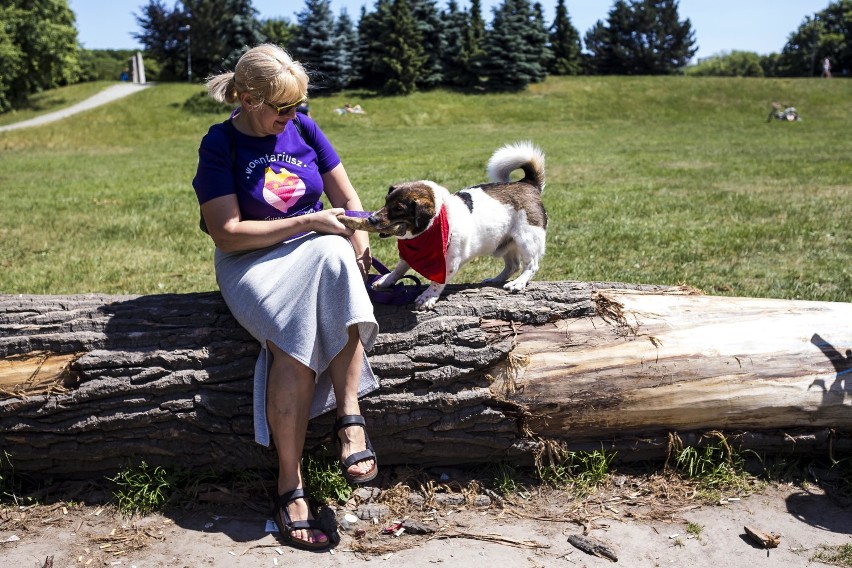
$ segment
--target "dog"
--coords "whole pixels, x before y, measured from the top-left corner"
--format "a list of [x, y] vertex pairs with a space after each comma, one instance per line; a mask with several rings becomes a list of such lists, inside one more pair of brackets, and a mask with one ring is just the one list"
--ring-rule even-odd
[[[417, 310], [426, 310], [434, 307], [446, 285], [464, 264], [477, 257], [488, 255], [504, 258], [504, 268], [499, 274], [483, 283], [502, 284], [504, 289], [514, 293], [523, 290], [538, 270], [545, 251], [545, 241], [548, 219], [541, 197], [545, 184], [545, 156], [541, 149], [527, 141], [506, 145], [495, 151], [488, 162], [486, 170], [491, 182], [465, 188], [453, 194], [435, 182], [427, 180], [399, 183], [390, 187], [385, 199], [384, 207], [367, 217], [367, 224], [383, 238], [396, 237], [401, 260], [391, 272], [373, 283], [374, 288], [392, 287], [411, 267], [431, 281], [430, 286], [414, 301]], [[519, 181], [511, 181], [509, 175], [516, 169], [523, 169], [524, 177]], [[519, 270], [520, 274], [514, 280], [506, 281]]]

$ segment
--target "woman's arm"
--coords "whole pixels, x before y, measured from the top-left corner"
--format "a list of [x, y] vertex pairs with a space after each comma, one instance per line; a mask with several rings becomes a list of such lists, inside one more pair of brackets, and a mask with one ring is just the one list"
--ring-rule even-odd
[[[330, 202], [332, 207], [358, 211], [364, 210], [359, 197], [350, 180], [341, 162], [330, 171], [322, 175], [324, 190]], [[354, 231], [350, 237], [359, 267], [364, 277], [368, 274], [372, 261], [368, 234], [363, 231]]]
[[225, 252], [247, 251], [263, 248], [277, 244], [296, 234], [308, 231], [352, 237], [354, 231], [343, 226], [337, 219], [337, 215], [342, 213], [343, 209], [333, 209], [291, 218], [267, 221], [242, 220], [236, 195], [229, 194], [208, 201], [201, 205], [201, 211], [211, 237], [218, 248]]

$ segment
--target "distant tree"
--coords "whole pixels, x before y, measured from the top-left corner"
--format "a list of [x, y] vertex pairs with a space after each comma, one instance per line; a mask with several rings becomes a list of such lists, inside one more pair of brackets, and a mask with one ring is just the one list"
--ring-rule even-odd
[[721, 53], [701, 60], [697, 63], [686, 68], [686, 74], [692, 76], [717, 76], [740, 77], [764, 77], [764, 70], [761, 64], [761, 56], [754, 52], [736, 50], [729, 53]]
[[[117, 80], [123, 71], [129, 71], [129, 61], [136, 52], [135, 50], [95, 50], [81, 49], [79, 53], [79, 59], [81, 67], [80, 81]], [[148, 66], [146, 62], [146, 78], [149, 77]]]
[[444, 72], [442, 54], [447, 50], [447, 42], [445, 36], [445, 24], [437, 7], [435, 0], [409, 0], [411, 11], [418, 34], [421, 39], [425, 59], [419, 73], [416, 84], [419, 89], [432, 89], [444, 83]]
[[582, 69], [581, 58], [582, 45], [579, 33], [572, 23], [565, 4], [565, 0], [558, 0], [554, 21], [550, 28], [549, 39], [550, 48], [553, 53], [553, 58], [548, 68], [549, 72], [556, 75], [579, 75]]
[[530, 83], [540, 81], [546, 74], [541, 51], [546, 35], [542, 38], [541, 29], [532, 8], [527, 0], [505, 0], [493, 10], [493, 17], [490, 29], [486, 33], [482, 71], [487, 79], [487, 88], [496, 91], [513, 91], [522, 90]]
[[367, 12], [366, 8], [362, 6], [361, 13], [357, 27], [358, 43], [354, 65], [358, 85], [368, 88], [380, 89], [384, 82], [381, 69], [381, 59], [384, 52], [384, 35], [390, 20], [391, 0], [377, 0], [374, 12]]
[[608, 15], [607, 25], [600, 21], [585, 35], [586, 48], [591, 54], [590, 60], [595, 72], [602, 74], [650, 75], [672, 74], [679, 72], [689, 61], [696, 52], [694, 35], [689, 19], [680, 22], [678, 14], [678, 2], [674, 0], [617, 0]]
[[443, 14], [446, 47], [441, 54], [444, 79], [444, 84], [451, 87], [466, 87], [469, 83], [469, 72], [471, 60], [467, 47], [466, 37], [470, 29], [468, 16], [467, 12], [460, 10], [456, 0], [449, 0], [447, 7]]
[[74, 15], [66, 0], [22, 0], [11, 2], [7, 0], [0, 4], [0, 112], [23, 105], [31, 94], [44, 90], [75, 83], [79, 76], [78, 46]]
[[265, 37], [267, 42], [277, 45], [289, 51], [291, 50], [290, 45], [297, 32], [297, 25], [289, 22], [287, 19], [279, 18], [271, 18], [260, 21], [260, 31]]
[[478, 87], [481, 81], [483, 61], [485, 53], [486, 24], [482, 14], [481, 0], [470, 0], [470, 8], [467, 10], [468, 16], [467, 20], [469, 25], [468, 32], [465, 36], [465, 51], [467, 52], [470, 63], [469, 74], [469, 86]]
[[778, 74], [786, 76], [813, 76], [821, 73], [823, 59], [829, 57], [832, 67], [832, 75], [848, 75], [852, 70], [852, 0], [840, 0], [830, 3], [826, 9], [806, 18], [796, 31], [791, 34], [779, 57], [778, 66]]
[[473, 0], [469, 10], [460, 10], [456, 0], [450, 0], [443, 15], [445, 29], [446, 47], [442, 55], [444, 74], [444, 84], [450, 87], [466, 89], [475, 88], [480, 85], [480, 75], [481, 61], [484, 54], [483, 45], [485, 34], [485, 24], [482, 18], [479, 0]]
[[340, 78], [341, 89], [358, 82], [358, 73], [355, 64], [355, 60], [358, 47], [358, 35], [354, 24], [347, 11], [343, 8], [338, 16], [335, 27], [335, 33], [339, 45], [344, 56], [340, 71]]
[[188, 77], [188, 68], [191, 64], [193, 80], [201, 80], [210, 75], [232, 68], [245, 50], [264, 41], [265, 37], [250, 0], [185, 0], [176, 3], [172, 9], [167, 8], [160, 0], [150, 0], [148, 4], [142, 7], [142, 13], [136, 16], [137, 22], [142, 31], [134, 35], [143, 45], [150, 56], [160, 62], [162, 78], [166, 80], [180, 80]]
[[780, 62], [780, 53], [771, 53], [769, 54], [760, 56], [760, 64], [765, 77], [775, 77], [780, 76], [779, 66]]
[[388, 94], [409, 94], [416, 89], [417, 82], [421, 79], [424, 66], [428, 58], [424, 51], [422, 38], [412, 14], [408, 0], [391, 0], [388, 19], [382, 22], [382, 28], [386, 33], [382, 41], [383, 49], [378, 64], [379, 74], [385, 78], [380, 90]]
[[4, 23], [0, 28], [0, 67], [3, 71], [0, 75], [0, 113], [8, 111], [23, 98], [21, 93], [13, 92], [12, 82], [23, 73], [25, 55], [15, 38], [14, 31], [16, 29], [19, 16], [17, 8], [10, 6], [1, 6], [0, 11], [0, 22]]
[[[260, 22], [257, 18], [257, 12], [252, 6], [251, 0], [228, 0], [224, 1], [206, 0], [212, 3], [223, 3], [226, 8], [226, 13], [220, 25], [225, 39], [224, 50], [225, 54], [220, 63], [212, 59], [210, 71], [205, 74], [216, 73], [226, 69], [233, 69], [240, 57], [250, 48], [260, 44], [267, 40], [262, 31]], [[193, 52], [193, 57], [197, 56]]]
[[533, 77], [531, 82], [541, 82], [546, 78], [547, 70], [553, 63], [553, 52], [549, 46], [549, 35], [545, 19], [543, 7], [540, 2], [535, 2], [532, 7], [531, 15], [528, 18], [529, 24], [524, 33], [526, 41], [529, 57], [531, 61], [537, 61]]
[[160, 0], [150, 0], [148, 4], [141, 7], [141, 13], [135, 15], [137, 23], [142, 32], [132, 34], [144, 47], [147, 54], [160, 63], [160, 80], [175, 80], [187, 77], [185, 62], [188, 47], [186, 31], [180, 29], [186, 25], [186, 18], [178, 3], [171, 10]]
[[344, 88], [348, 83], [350, 63], [350, 55], [341, 43], [336, 30], [335, 18], [331, 9], [331, 0], [306, 0], [304, 9], [297, 14], [298, 32], [292, 43], [292, 53], [307, 69], [311, 77], [312, 89], [322, 92], [333, 92]]

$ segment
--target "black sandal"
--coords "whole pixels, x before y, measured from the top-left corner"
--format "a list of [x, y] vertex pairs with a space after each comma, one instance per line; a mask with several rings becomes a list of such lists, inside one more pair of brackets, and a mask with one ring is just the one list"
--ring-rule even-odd
[[[288, 504], [299, 499], [308, 500], [303, 487], [292, 490], [276, 497], [276, 510], [274, 516], [275, 521], [282, 539], [291, 546], [305, 550], [321, 550], [329, 547], [332, 543], [322, 522], [313, 519], [292, 521], [287, 508]], [[326, 537], [325, 541], [310, 542], [292, 537], [292, 530], [320, 530]]]
[[[378, 464], [376, 455], [366, 430], [366, 423], [362, 415], [346, 415], [338, 418], [334, 426], [334, 433], [337, 444], [342, 448], [342, 443], [339, 436], [340, 430], [351, 426], [360, 426], [364, 431], [366, 446], [366, 450], [350, 454], [346, 459], [340, 458], [343, 475], [348, 482], [355, 484], [362, 484], [372, 480], [378, 475]], [[367, 473], [361, 476], [349, 474], [348, 470], [351, 466], [359, 462], [371, 459], [374, 461], [374, 467]]]

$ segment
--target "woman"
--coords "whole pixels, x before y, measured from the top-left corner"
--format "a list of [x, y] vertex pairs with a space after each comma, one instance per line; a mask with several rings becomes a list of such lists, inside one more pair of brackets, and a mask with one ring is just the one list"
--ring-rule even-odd
[[[279, 47], [262, 44], [244, 53], [233, 71], [209, 78], [207, 91], [215, 100], [239, 105], [228, 121], [212, 126], [200, 144], [198, 169], [193, 184], [199, 201], [203, 221], [216, 246], [214, 271], [223, 297], [234, 316], [262, 345], [255, 371], [254, 388], [255, 439], [263, 445], [275, 444], [279, 465], [275, 518], [283, 539], [296, 547], [315, 549], [329, 546], [329, 538], [314, 521], [304, 492], [300, 467], [308, 420], [336, 406], [335, 434], [345, 477], [355, 484], [375, 479], [378, 466], [359, 410], [358, 397], [379, 387], [363, 351], [371, 349], [379, 330], [364, 283], [371, 261], [368, 234], [347, 229], [336, 218], [345, 210], [361, 210], [361, 203], [335, 151], [314, 121], [295, 110], [307, 98], [308, 78], [303, 67]], [[324, 210], [319, 199], [324, 192], [334, 209]]]

